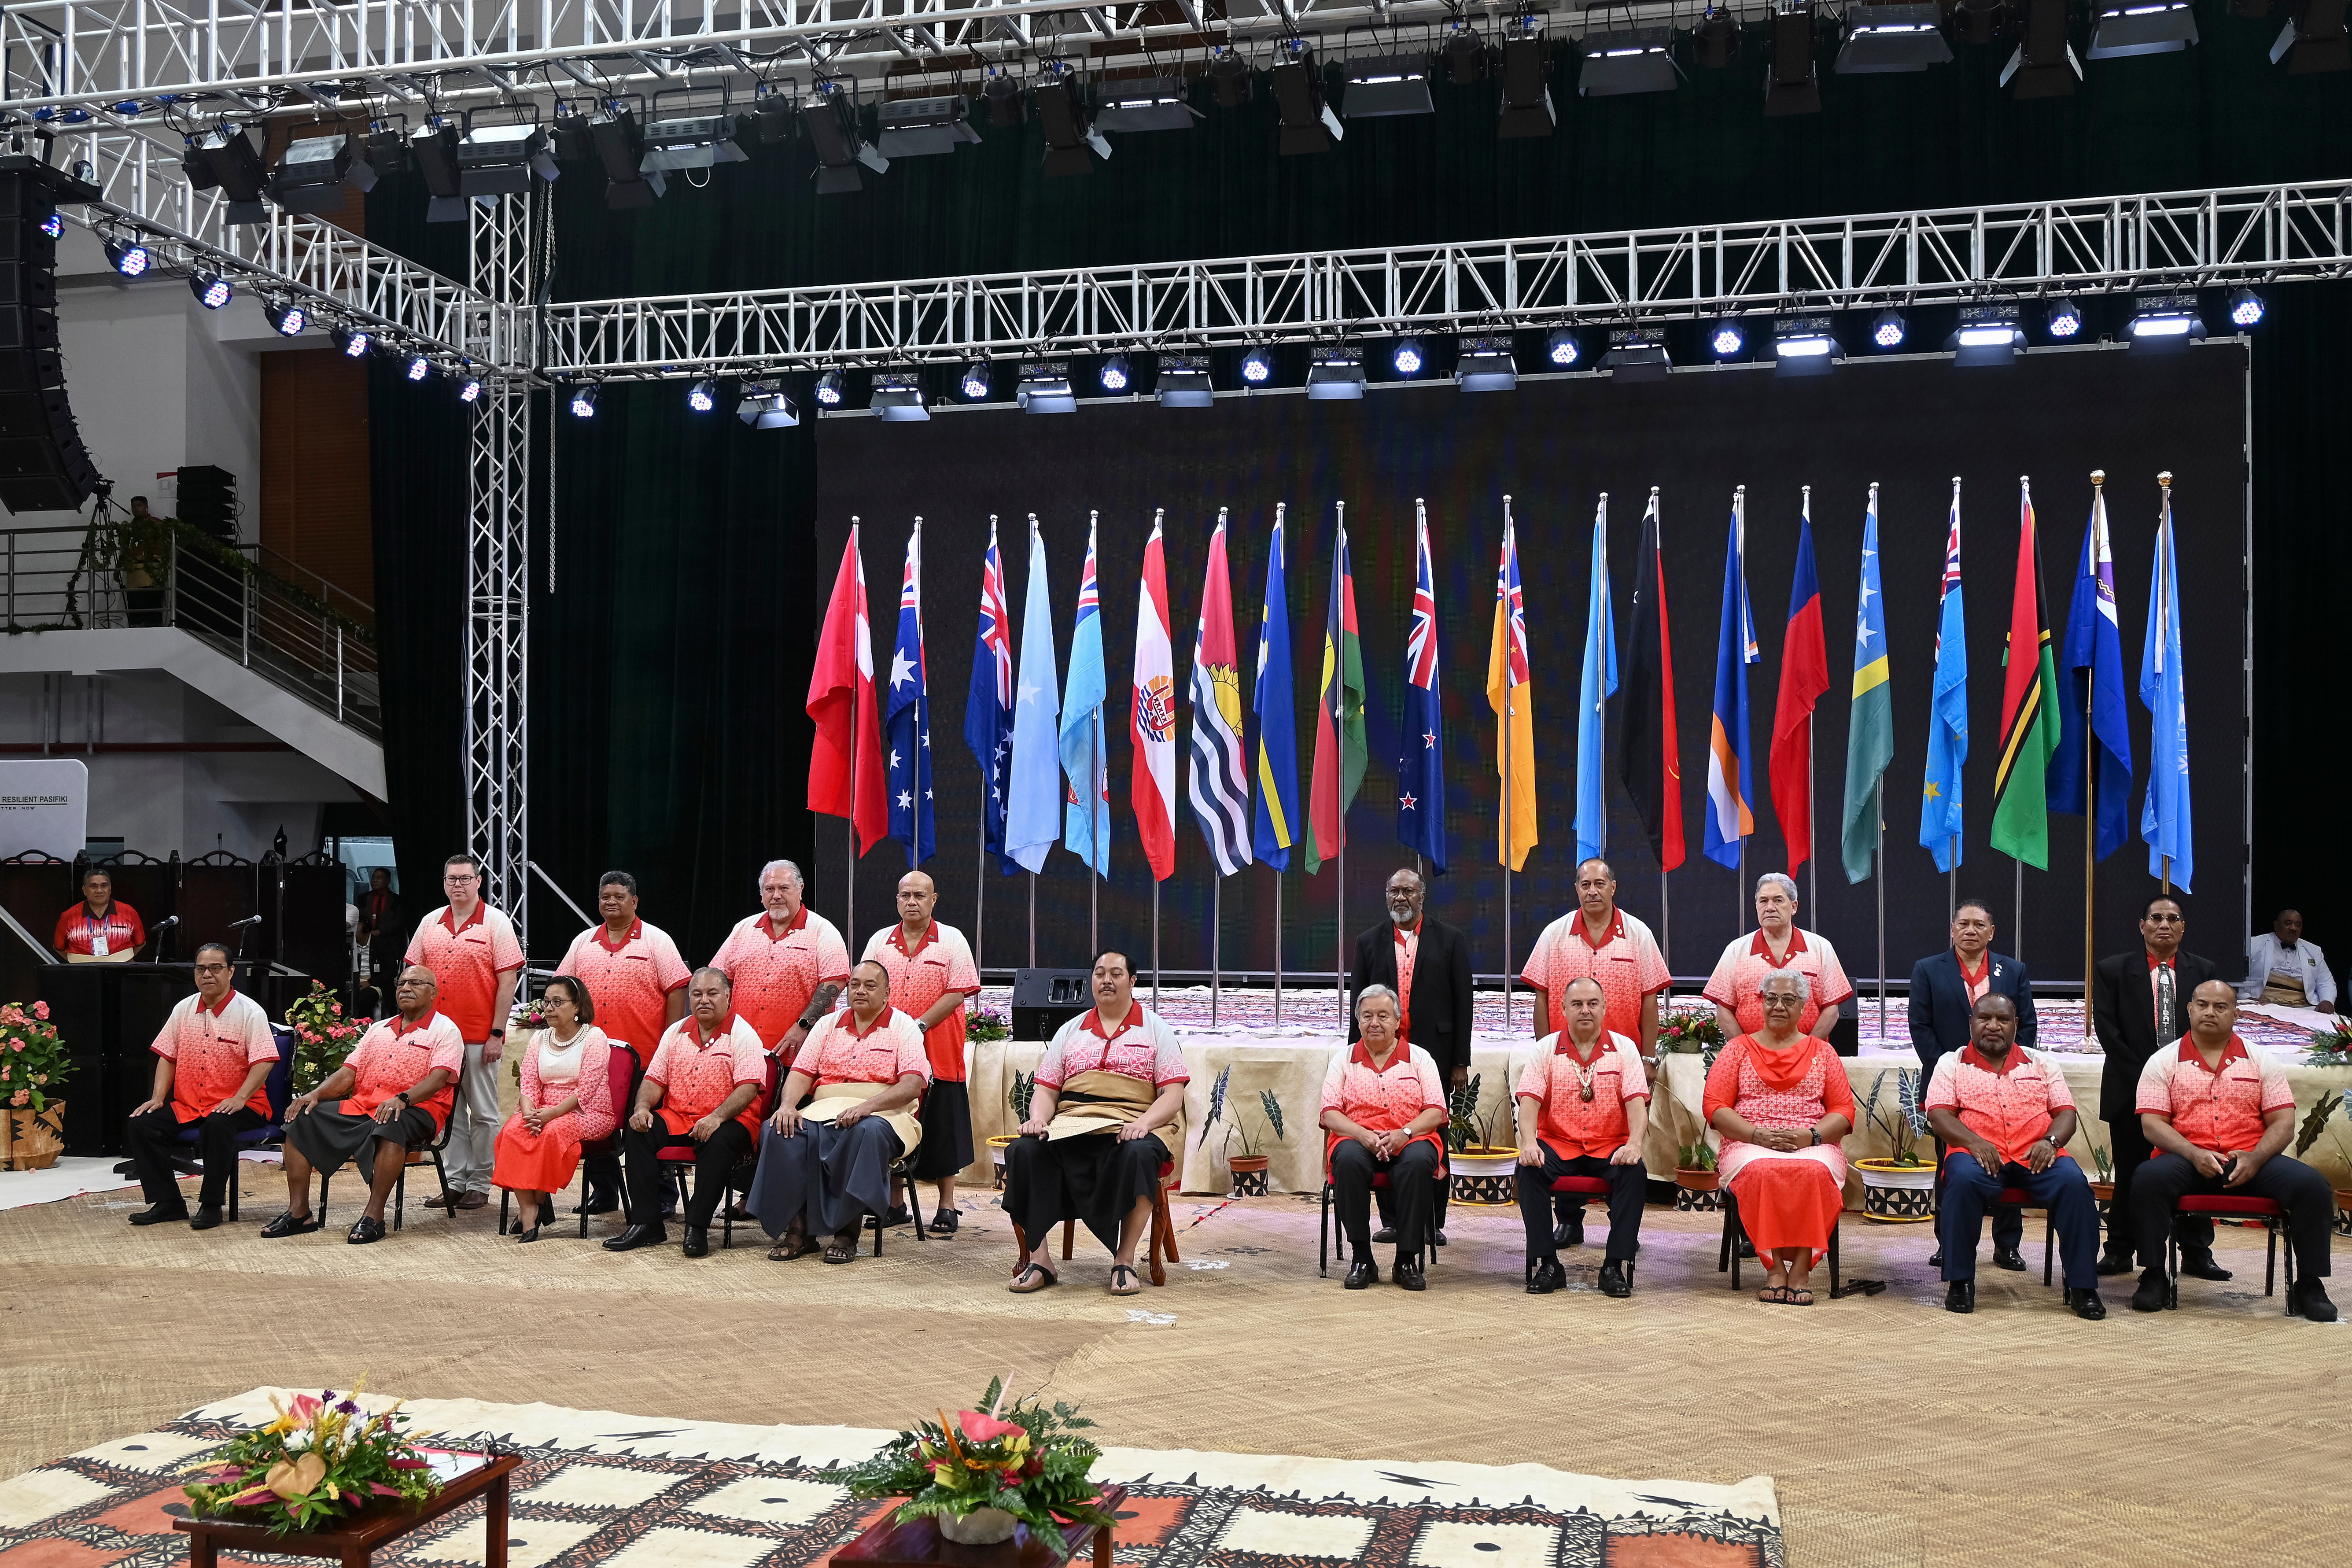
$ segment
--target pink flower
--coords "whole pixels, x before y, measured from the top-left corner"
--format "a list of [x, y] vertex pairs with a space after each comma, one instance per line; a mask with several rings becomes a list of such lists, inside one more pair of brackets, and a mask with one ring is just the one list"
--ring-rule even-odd
[[341, 1010], [339, 1003], [330, 1003], [330, 1012], [336, 1016], [341, 1016]]
[[430, 1468], [428, 1462], [419, 1459], [396, 1458], [389, 1461], [391, 1468], [401, 1469], [426, 1469]]
[[1015, 1424], [1002, 1421], [977, 1411], [965, 1410], [958, 1413], [958, 1424], [964, 1436], [972, 1443], [984, 1443], [1022, 1432], [1024, 1428]]
[[371, 1489], [374, 1495], [397, 1498], [402, 1495], [397, 1489], [384, 1485], [380, 1482], [369, 1482]]
[[29, 1104], [30, 1091], [26, 1089], [18, 1089], [11, 1098], [10, 1102], [12, 1106], [20, 1108]]
[[37, 1018], [46, 1021], [49, 1016], [49, 1011], [46, 1002], [36, 1002], [34, 1009], [34, 1015]]
[[267, 1485], [253, 1487], [226, 1500], [224, 1506], [232, 1507], [252, 1506], [265, 1501], [275, 1500], [276, 1494]]
[[297, 1396], [293, 1402], [289, 1413], [299, 1419], [307, 1421], [314, 1417], [320, 1408], [320, 1400], [306, 1394]]

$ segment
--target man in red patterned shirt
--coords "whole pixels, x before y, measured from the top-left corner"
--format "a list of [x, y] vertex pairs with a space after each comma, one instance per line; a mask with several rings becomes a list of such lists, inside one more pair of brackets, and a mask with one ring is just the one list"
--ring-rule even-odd
[[157, 1058], [152, 1098], [131, 1110], [125, 1139], [150, 1208], [131, 1217], [131, 1224], [143, 1226], [190, 1218], [172, 1163], [183, 1127], [200, 1122], [204, 1177], [192, 1228], [203, 1231], [219, 1226], [226, 1185], [235, 1178], [239, 1135], [268, 1124], [269, 1109], [265, 1082], [279, 1058], [274, 1037], [262, 1006], [232, 988], [229, 950], [219, 942], [205, 942], [194, 953], [195, 995], [181, 999], [168, 1016], [151, 1048]]
[[[2284, 1071], [2266, 1056], [2254, 1057], [2233, 1031], [2239, 1015], [2234, 987], [2216, 979], [2199, 984], [2188, 1001], [2189, 1034], [2176, 1046], [2150, 1057], [2140, 1077], [2137, 1101], [2144, 1134], [2158, 1154], [2138, 1171], [2133, 1190], [2133, 1213], [2142, 1260], [2163, 1254], [2179, 1199], [2192, 1194], [2266, 1197], [2285, 1209], [2287, 1236], [2301, 1274], [2290, 1289], [2288, 1310], [2315, 1322], [2334, 1321], [2338, 1315], [2322, 1283], [2329, 1272], [2334, 1196], [2320, 1173], [2284, 1152], [2295, 1131], [2295, 1105]], [[2145, 1269], [2130, 1305], [2137, 1312], [2163, 1310], [2169, 1292], [2161, 1263]]]
[[146, 931], [135, 909], [112, 898], [110, 874], [94, 866], [82, 879], [83, 902], [64, 911], [57, 922], [52, 946], [68, 963], [131, 961], [146, 939]]
[[758, 885], [762, 911], [738, 923], [709, 963], [729, 975], [738, 1015], [749, 1021], [782, 1066], [788, 1067], [815, 1025], [831, 1012], [848, 978], [850, 963], [843, 937], [835, 925], [805, 906], [803, 877], [793, 861], [779, 858], [763, 868]]
[[667, 1243], [667, 1233], [661, 1218], [662, 1152], [678, 1146], [693, 1151], [695, 1172], [691, 1194], [684, 1211], [686, 1257], [707, 1256], [707, 1230], [737, 1162], [751, 1152], [758, 1134], [761, 1093], [766, 1083], [767, 1055], [755, 1032], [732, 1012], [730, 984], [723, 973], [707, 967], [695, 971], [687, 990], [690, 1016], [668, 1027], [647, 1067], [625, 1137], [628, 1226], [603, 1246], [616, 1252]]
[[1549, 1221], [1552, 1184], [1565, 1176], [1597, 1178], [1609, 1184], [1610, 1230], [1599, 1281], [1602, 1292], [1615, 1299], [1628, 1296], [1647, 1183], [1643, 1157], [1650, 1089], [1634, 1042], [1604, 1027], [1607, 996], [1599, 982], [1587, 978], [1570, 981], [1564, 989], [1565, 1026], [1540, 1041], [1515, 1091], [1518, 1149], [1517, 1194], [1527, 1237], [1526, 1290], [1550, 1294], [1567, 1282]]
[[[965, 1086], [966, 1000], [980, 990], [980, 981], [970, 946], [961, 931], [932, 918], [937, 898], [934, 881], [926, 872], [909, 871], [900, 879], [896, 895], [900, 922], [876, 933], [866, 945], [863, 960], [880, 963], [889, 973], [892, 1006], [912, 1017], [924, 1033], [931, 1082], [922, 1110], [923, 1134], [911, 1177], [937, 1183], [939, 1198], [929, 1234], [951, 1237], [960, 1224], [954, 1197], [958, 1175], [975, 1155], [969, 1100]], [[905, 1224], [910, 1217], [895, 1207], [881, 1219], [885, 1225]], [[908, 1209], [918, 1203], [909, 1190]]]
[[509, 1010], [525, 959], [510, 920], [483, 899], [481, 862], [470, 853], [458, 853], [446, 860], [443, 885], [449, 903], [427, 915], [414, 932], [404, 962], [425, 966], [436, 978], [442, 1016], [460, 1031], [466, 1045], [465, 1068], [447, 1145], [446, 1167], [452, 1209], [472, 1210], [487, 1205], [495, 1159], [495, 1138], [502, 1119], [497, 1073], [488, 1070], [500, 1059]]
[[[582, 980], [593, 996], [596, 1023], [612, 1043], [630, 1046], [641, 1065], [648, 1063], [665, 1031], [685, 1015], [688, 971], [668, 934], [638, 917], [639, 897], [635, 878], [624, 870], [612, 870], [602, 877], [597, 895], [601, 922], [575, 937], [555, 973]], [[583, 1162], [587, 1182], [580, 1211], [595, 1215], [619, 1207], [620, 1160], [616, 1155], [589, 1155]]]

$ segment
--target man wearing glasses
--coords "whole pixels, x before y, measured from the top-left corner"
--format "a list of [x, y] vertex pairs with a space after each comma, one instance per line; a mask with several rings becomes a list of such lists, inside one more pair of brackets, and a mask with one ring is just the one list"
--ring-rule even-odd
[[[267, 1124], [269, 1109], [266, 1081], [279, 1055], [264, 1008], [232, 987], [229, 950], [216, 942], [197, 948], [194, 968], [197, 993], [175, 1004], [151, 1047], [157, 1059], [152, 1096], [131, 1112], [125, 1140], [150, 1208], [130, 1217], [135, 1226], [185, 1220], [199, 1231], [219, 1226], [227, 1185], [235, 1177], [239, 1136]], [[204, 1174], [196, 1213], [192, 1219], [171, 1161], [184, 1126], [199, 1122]]]
[[525, 958], [509, 919], [481, 898], [481, 862], [471, 854], [460, 853], [446, 859], [443, 884], [448, 902], [422, 920], [408, 946], [404, 963], [429, 969], [437, 984], [437, 1012], [458, 1030], [465, 1043], [464, 1068], [451, 1120], [446, 1163], [450, 1208], [454, 1212], [481, 1208], [488, 1203], [501, 1112], [495, 1066], [502, 1055], [505, 1026]]
[[[2096, 963], [2091, 1004], [2094, 1026], [2105, 1055], [2099, 1110], [2112, 1138], [2114, 1177], [2106, 1248], [2097, 1268], [2102, 1276], [2122, 1275], [2134, 1269], [2133, 1180], [2156, 1151], [2144, 1133], [2138, 1111], [2138, 1086], [2145, 1065], [2159, 1050], [2174, 1047], [2188, 1029], [2189, 999], [2200, 985], [2221, 977], [2214, 963], [2179, 949], [2187, 930], [2181, 903], [2161, 893], [2147, 901], [2140, 923], [2144, 949], [2110, 957]], [[2194, 1218], [2179, 1221], [2182, 1275], [2218, 1280], [2231, 1277], [2212, 1260], [2210, 1219]], [[2162, 1258], [2142, 1250], [2139, 1266], [2160, 1268]]]

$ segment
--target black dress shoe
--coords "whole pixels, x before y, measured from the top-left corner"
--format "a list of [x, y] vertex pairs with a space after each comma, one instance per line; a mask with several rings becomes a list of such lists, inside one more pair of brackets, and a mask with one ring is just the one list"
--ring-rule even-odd
[[1974, 1312], [1974, 1280], [1962, 1279], [1948, 1281], [1944, 1309], [1949, 1312], [1966, 1314]]
[[598, 1215], [618, 1212], [621, 1206], [618, 1201], [600, 1195], [584, 1201], [569, 1211], [574, 1215]]
[[1437, 1247], [1444, 1247], [1450, 1245], [1444, 1229], [1440, 1227], [1433, 1232], [1433, 1244]]
[[189, 1218], [189, 1211], [184, 1201], [165, 1205], [156, 1205], [129, 1217], [129, 1223], [133, 1226], [143, 1226], [170, 1222], [184, 1222]]
[[1736, 1255], [1742, 1259], [1754, 1259], [1757, 1256], [1753, 1243], [1745, 1233], [1744, 1228], [1735, 1242]]
[[1944, 1263], [1945, 1258], [1943, 1248], [1939, 1246], [1931, 1255], [1927, 1261], [1927, 1267], [1940, 1269]]
[[2297, 1281], [2289, 1294], [2291, 1307], [2307, 1321], [2315, 1322], [2332, 1322], [2337, 1320], [2338, 1310], [2326, 1295], [2323, 1285], [2318, 1279], [2306, 1278]]
[[709, 1250], [707, 1227], [689, 1225], [686, 1227], [683, 1247], [684, 1257], [691, 1258], [702, 1258], [708, 1255]]
[[2027, 1268], [2027, 1263], [2018, 1249], [2013, 1247], [2006, 1248], [1996, 1247], [1993, 1257], [1995, 1266], [2004, 1270], [2021, 1271]]
[[517, 1237], [518, 1244], [530, 1244], [539, 1239], [541, 1226], [534, 1224], [527, 1229], [520, 1231]]
[[362, 1215], [352, 1226], [347, 1235], [347, 1243], [352, 1245], [367, 1245], [382, 1240], [387, 1234], [383, 1220]]
[[2129, 1255], [2120, 1255], [2111, 1252], [2102, 1257], [2096, 1266], [2096, 1272], [2103, 1277], [2116, 1277], [2132, 1272], [2137, 1265]]
[[2161, 1269], [2145, 1270], [2130, 1301], [2130, 1307], [2135, 1312], [2150, 1313], [2165, 1310], [2168, 1292], [2165, 1276]]
[[1599, 1283], [1601, 1292], [1606, 1296], [1617, 1299], [1628, 1298], [1633, 1292], [1632, 1284], [1625, 1272], [1625, 1265], [1620, 1261], [1605, 1261], [1600, 1272]]
[[1380, 1280], [1380, 1272], [1376, 1262], [1368, 1258], [1359, 1258], [1350, 1266], [1344, 1283], [1344, 1288], [1350, 1290], [1362, 1290]]
[[2068, 1306], [2077, 1317], [2089, 1321], [2103, 1321], [2107, 1315], [2105, 1305], [2095, 1289], [2071, 1289], [2066, 1291]]
[[2232, 1271], [2217, 1266], [2210, 1253], [2192, 1256], [2184, 1254], [2179, 1263], [2179, 1273], [2183, 1277], [2216, 1281], [2225, 1281], [2233, 1278]]
[[1395, 1242], [1395, 1232], [1392, 1226], [1383, 1225], [1372, 1233], [1370, 1240], [1376, 1245], [1387, 1245]]
[[202, 1231], [215, 1228], [223, 1223], [223, 1213], [219, 1205], [200, 1205], [189, 1223], [192, 1230]]
[[262, 1228], [258, 1234], [264, 1238], [276, 1238], [313, 1232], [320, 1229], [321, 1222], [312, 1215], [306, 1215], [297, 1218], [288, 1210]]
[[1557, 1247], [1570, 1247], [1581, 1246], [1584, 1240], [1581, 1213], [1575, 1217], [1560, 1221], [1556, 1226], [1553, 1238]]
[[1565, 1284], [1565, 1268], [1556, 1260], [1546, 1260], [1536, 1264], [1528, 1271], [1525, 1289], [1528, 1294], [1552, 1294]]
[[1418, 1292], [1426, 1289], [1421, 1263], [1417, 1258], [1400, 1258], [1392, 1268], [1392, 1279], [1397, 1286], [1406, 1290]]
[[665, 1227], [658, 1223], [649, 1224], [630, 1224], [623, 1231], [601, 1244], [605, 1250], [621, 1252], [666, 1244], [667, 1238]]

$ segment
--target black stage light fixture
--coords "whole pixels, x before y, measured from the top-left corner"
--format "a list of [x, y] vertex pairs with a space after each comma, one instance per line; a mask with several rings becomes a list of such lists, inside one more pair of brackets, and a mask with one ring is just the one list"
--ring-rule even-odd
[[218, 310], [226, 306], [234, 298], [234, 289], [226, 279], [206, 269], [199, 268], [190, 274], [189, 284], [192, 294], [205, 310]]
[[1305, 39], [1293, 37], [1278, 41], [1269, 77], [1277, 107], [1280, 128], [1277, 151], [1280, 155], [1315, 154], [1329, 151], [1344, 135], [1344, 126], [1325, 100], [1320, 63]]
[[2061, 341], [2071, 340], [2079, 334], [2084, 325], [2084, 314], [2078, 303], [2071, 298], [2061, 297], [2049, 304], [2045, 318], [2045, 328], [2051, 337]]
[[2288, 74], [2310, 74], [2344, 71], [2352, 68], [2352, 40], [2347, 39], [2345, 0], [2302, 0], [2290, 7], [2290, 18], [2270, 50], [2273, 65], [2284, 58]]
[[1130, 389], [1132, 383], [1132, 369], [1128, 356], [1122, 353], [1114, 353], [1103, 361], [1097, 371], [1097, 383], [1105, 392], [1122, 395]]
[[1890, 351], [1901, 347], [1907, 337], [1907, 323], [1901, 311], [1890, 308], [1881, 310], [1874, 317], [1871, 329], [1871, 340], [1878, 349]]
[[902, 100], [882, 103], [879, 111], [878, 150], [885, 158], [949, 154], [958, 144], [979, 143], [982, 136], [970, 122], [971, 100], [957, 91], [945, 96]]
[[1457, 17], [1446, 23], [1446, 35], [1442, 52], [1450, 82], [1463, 86], [1474, 85], [1486, 79], [1489, 68], [1489, 51], [1484, 39], [1468, 22]]
[[404, 372], [404, 379], [413, 384], [421, 384], [430, 379], [435, 370], [434, 364], [429, 356], [420, 353], [412, 353], [406, 360]]
[[1020, 365], [1016, 385], [1016, 400], [1024, 411], [1035, 414], [1075, 413], [1076, 402], [1066, 360], [1026, 362]]
[[691, 384], [688, 392], [687, 404], [689, 411], [698, 414], [707, 414], [715, 410], [718, 400], [718, 389], [715, 378], [702, 377]]
[[970, 401], [985, 401], [990, 395], [992, 384], [992, 373], [986, 360], [974, 360], [964, 367], [960, 379], [960, 388], [963, 395]]
[[1672, 366], [1662, 327], [1616, 328], [1610, 332], [1610, 348], [1603, 357], [1600, 368], [1610, 372], [1614, 379], [1621, 382], [1664, 380]]
[[798, 121], [796, 94], [776, 90], [771, 84], [761, 83], [756, 90], [751, 116], [759, 142], [764, 145], [775, 145], [788, 142], [795, 137]]
[[366, 139], [366, 155], [370, 164], [379, 175], [414, 169], [414, 162], [404, 131], [404, 117], [372, 121]]
[[338, 353], [347, 358], [357, 359], [365, 358], [373, 342], [373, 334], [363, 327], [347, 326], [333, 330], [331, 340]]
[[298, 302], [283, 298], [272, 298], [265, 302], [265, 315], [272, 328], [282, 336], [291, 337], [299, 334], [310, 324], [307, 309]]
[[1942, 30], [1942, 8], [1932, 0], [1918, 4], [1856, 5], [1845, 12], [1846, 33], [1833, 68], [1840, 74], [1915, 72], [1952, 60], [1951, 48]]
[[1536, 17], [1524, 15], [1507, 23], [1501, 50], [1501, 89], [1496, 135], [1506, 138], [1549, 136], [1556, 126], [1556, 115], [1546, 81], [1551, 68], [1548, 44]]
[[202, 155], [212, 184], [198, 188], [218, 188], [228, 204], [225, 220], [232, 225], [265, 222], [268, 211], [262, 201], [268, 177], [258, 151], [241, 125], [225, 121], [194, 137], [193, 148]]
[[593, 383], [588, 383], [574, 387], [571, 393], [568, 405], [571, 414], [577, 418], [585, 419], [594, 417], [600, 388]]
[[1780, 318], [1773, 322], [1771, 344], [1778, 375], [1827, 374], [1842, 353], [1829, 317]]
[[877, 418], [885, 422], [928, 422], [930, 417], [923, 395], [919, 375], [911, 372], [877, 375], [873, 380], [869, 401], [870, 411]]
[[608, 210], [625, 210], [649, 206], [666, 192], [666, 174], [659, 171], [646, 172], [643, 166], [646, 155], [638, 115], [625, 104], [614, 102], [591, 115], [586, 124], [592, 142], [607, 176], [606, 197]]
[[717, 111], [652, 120], [644, 128], [645, 152], [638, 165], [641, 174], [709, 168], [719, 164], [749, 162], [749, 155], [740, 143], [752, 133], [745, 120], [731, 113], [723, 103]]
[[467, 199], [462, 191], [458, 158], [461, 132], [454, 123], [437, 121], [415, 131], [409, 145], [428, 192], [427, 222], [458, 221], [467, 216]]
[[181, 162], [183, 174], [192, 189], [200, 192], [216, 189], [219, 184], [207, 153], [200, 144], [201, 139], [198, 135], [190, 134], [184, 137], [184, 151]]
[[1984, 45], [2008, 36], [2015, 24], [2016, 13], [2007, 0], [1958, 0], [1951, 20], [1960, 40], [1974, 45]]
[[1027, 112], [1026, 96], [1021, 80], [1000, 67], [992, 66], [987, 69], [982, 85], [982, 97], [988, 110], [990, 124], [1000, 127], [1016, 126], [1025, 122]]
[[818, 195], [852, 193], [864, 189], [856, 166], [862, 164], [877, 174], [887, 171], [888, 159], [864, 142], [858, 124], [856, 107], [849, 92], [835, 79], [819, 79], [814, 100], [804, 107], [804, 115], [819, 165], [815, 173], [815, 190]]
[[1214, 394], [1207, 355], [1196, 354], [1162, 354], [1159, 356], [1156, 389], [1157, 402], [1163, 408], [1209, 407], [1213, 405]]
[[1610, 96], [1673, 90], [1681, 76], [1669, 53], [1671, 31], [1664, 26], [1588, 33], [1581, 41], [1583, 58], [1578, 84], [1581, 96]]
[[1545, 354], [1548, 363], [1555, 369], [1564, 370], [1571, 368], [1578, 363], [1581, 353], [1581, 346], [1575, 333], [1568, 327], [1552, 330], [1546, 341]]
[[1341, 106], [1348, 119], [1434, 113], [1430, 84], [1431, 57], [1421, 53], [1358, 56], [1345, 63], [1347, 88]]
[[377, 173], [369, 162], [358, 136], [338, 132], [329, 135], [294, 139], [289, 143], [269, 184], [269, 196], [279, 207], [293, 213], [317, 214], [341, 209], [352, 192], [367, 193], [377, 184]]
[[1239, 374], [1245, 385], [1253, 388], [1265, 386], [1271, 381], [1274, 372], [1274, 361], [1271, 350], [1264, 345], [1251, 347], [1244, 355], [1239, 364]]
[[1769, 51], [1764, 113], [1768, 118], [1819, 112], [1821, 107], [1816, 68], [1815, 15], [1809, 0], [1790, 8], [1774, 12], [1769, 23]]
[[1325, 345], [1313, 348], [1306, 388], [1309, 400], [1360, 400], [1364, 396], [1366, 382], [1360, 349], [1352, 345], [1334, 346]]
[[1712, 69], [1726, 68], [1738, 51], [1741, 29], [1738, 20], [1724, 5], [1709, 5], [1692, 31], [1693, 53], [1696, 65]]
[[2100, 59], [2181, 51], [2200, 40], [2189, 0], [2098, 0], [2094, 8], [2095, 18], [2085, 58]]
[[1457, 342], [1456, 382], [1463, 392], [1508, 392], [1516, 389], [1517, 374], [1511, 340], [1507, 335], [1463, 336]]
[[103, 249], [110, 265], [117, 273], [128, 279], [135, 279], [146, 274], [152, 261], [152, 254], [145, 245], [130, 237], [115, 236], [104, 241]]
[[1747, 328], [1738, 318], [1727, 317], [1716, 322], [1708, 331], [1708, 347], [1718, 359], [1728, 360], [1738, 357], [1745, 349], [1747, 342]]
[[2197, 295], [2189, 292], [2136, 297], [2126, 328], [2133, 353], [2161, 353], [2185, 351], [2190, 343], [2206, 336]]
[[459, 195], [468, 197], [495, 196], [526, 192], [533, 174], [551, 183], [560, 173], [550, 151], [548, 135], [543, 126], [534, 120], [476, 124], [469, 115], [457, 149]]
[[1108, 142], [1089, 121], [1083, 82], [1067, 62], [1056, 58], [1045, 61], [1032, 92], [1045, 143], [1044, 168], [1048, 176], [1082, 175], [1092, 172], [1094, 156], [1108, 158], [1112, 151]]
[[793, 427], [799, 424], [799, 412], [789, 395], [779, 386], [771, 384], [752, 382], [743, 385], [736, 414], [741, 422], [756, 429]]
[[595, 146], [587, 114], [567, 100], [558, 100], [551, 130], [551, 140], [553, 154], [561, 162], [580, 162], [595, 155]]
[[1947, 345], [1954, 352], [1956, 364], [1966, 366], [2005, 365], [2012, 363], [2024, 336], [2020, 324], [2020, 310], [2013, 302], [1964, 307], [1959, 311], [1958, 325]]
[[479, 376], [469, 372], [461, 372], [453, 381], [453, 389], [457, 401], [466, 405], [474, 405], [479, 401], [483, 388], [483, 384]]
[[1129, 79], [1112, 83], [1103, 89], [1103, 102], [1094, 122], [1098, 131], [1123, 132], [1191, 129], [1204, 117], [1190, 106], [1186, 82], [1181, 76]]
[[1221, 107], [1234, 108], [1250, 101], [1254, 95], [1255, 74], [1246, 59], [1230, 46], [1217, 46], [1213, 49], [1206, 73], [1213, 87], [1216, 103]]
[[840, 369], [833, 369], [825, 372], [818, 378], [814, 389], [814, 398], [821, 406], [831, 408], [839, 407], [844, 401], [845, 394], [845, 376]]
[[2022, 26], [2017, 48], [2000, 77], [2000, 84], [2007, 88], [2015, 79], [2014, 98], [2021, 100], [2073, 95], [2083, 74], [2068, 37], [2070, 0], [2023, 0]]
[[2262, 297], [2250, 289], [2241, 288], [2228, 296], [2227, 308], [2231, 323], [2243, 330], [2249, 330], [2260, 324], [2266, 313], [2266, 305]]
[[1422, 341], [1414, 337], [1403, 337], [1393, 345], [1391, 355], [1392, 367], [1399, 375], [1408, 377], [1418, 375], [1426, 367], [1426, 355]]

